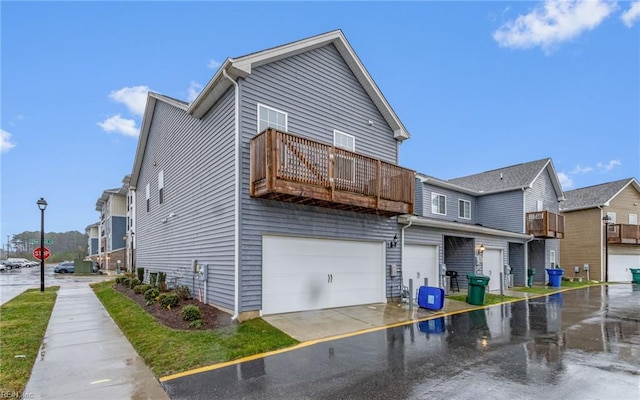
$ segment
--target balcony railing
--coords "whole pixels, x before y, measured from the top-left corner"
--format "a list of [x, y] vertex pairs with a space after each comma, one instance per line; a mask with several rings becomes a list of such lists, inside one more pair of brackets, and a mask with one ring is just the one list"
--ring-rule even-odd
[[547, 211], [540, 211], [538, 212], [531, 212], [526, 214], [527, 228], [527, 233], [539, 238], [555, 238], [560, 239], [564, 238], [565, 229], [564, 222], [564, 216]]
[[620, 224], [608, 224], [608, 244], [640, 244], [640, 225]]
[[412, 214], [414, 209], [415, 172], [396, 165], [339, 148], [272, 129], [268, 129], [251, 139], [250, 180], [250, 196], [367, 213], [387, 215]]

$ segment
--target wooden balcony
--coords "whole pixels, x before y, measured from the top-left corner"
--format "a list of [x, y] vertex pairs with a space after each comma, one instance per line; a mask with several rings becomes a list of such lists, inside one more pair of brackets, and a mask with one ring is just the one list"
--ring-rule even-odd
[[608, 224], [608, 244], [631, 244], [636, 245], [640, 244], [640, 225], [620, 224]]
[[531, 212], [526, 214], [527, 228], [527, 233], [533, 235], [538, 238], [550, 238], [563, 239], [565, 231], [564, 226], [564, 216], [547, 211], [540, 211], [538, 212]]
[[401, 167], [339, 148], [272, 129], [268, 129], [252, 138], [250, 146], [250, 196], [256, 197], [365, 213], [370, 213], [389, 216], [403, 214], [413, 214], [414, 208], [415, 172]]

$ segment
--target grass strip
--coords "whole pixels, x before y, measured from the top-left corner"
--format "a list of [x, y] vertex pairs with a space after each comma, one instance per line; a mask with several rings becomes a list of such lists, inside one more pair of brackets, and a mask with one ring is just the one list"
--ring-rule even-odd
[[247, 356], [292, 346], [299, 342], [260, 319], [249, 320], [236, 326], [214, 330], [186, 331], [171, 329], [159, 323], [133, 300], [115, 290], [111, 281], [91, 285], [97, 296], [140, 356], [158, 377], [174, 374], [196, 368], [232, 360]]
[[[485, 293], [484, 305], [489, 305], [498, 304], [507, 301], [522, 300], [522, 298], [504, 295], [504, 296], [489, 293]], [[458, 301], [466, 302], [467, 295], [449, 295], [445, 298]]]
[[549, 294], [560, 291], [560, 290], [570, 288], [578, 288], [590, 286], [596, 286], [604, 284], [600, 282], [590, 281], [586, 281], [580, 282], [576, 281], [570, 282], [572, 281], [561, 280], [561, 287], [557, 288], [548, 286], [543, 286], [523, 287], [513, 288], [512, 290], [521, 292], [539, 294]]
[[16, 397], [20, 397], [24, 390], [29, 379], [40, 348], [43, 341], [56, 298], [59, 287], [47, 287], [42, 294], [38, 289], [30, 289], [4, 304], [0, 308], [0, 392]]

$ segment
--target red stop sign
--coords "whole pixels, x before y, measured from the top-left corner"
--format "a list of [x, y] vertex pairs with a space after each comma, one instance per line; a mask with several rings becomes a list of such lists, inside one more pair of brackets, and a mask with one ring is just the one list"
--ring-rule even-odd
[[[50, 256], [51, 255], [50, 252], [48, 248], [44, 247], [45, 248], [37, 248], [33, 250], [33, 256], [37, 259], [41, 260], [43, 259], [42, 256], [44, 256], [44, 260], [48, 259]], [[44, 249], [43, 250], [43, 251], [40, 250]]]

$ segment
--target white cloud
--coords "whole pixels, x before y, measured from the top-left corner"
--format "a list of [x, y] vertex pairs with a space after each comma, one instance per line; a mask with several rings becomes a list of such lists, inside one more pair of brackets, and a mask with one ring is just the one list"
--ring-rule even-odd
[[573, 187], [574, 185], [572, 178], [565, 173], [560, 171], [557, 175], [559, 179], [561, 185], [563, 189], [569, 189]]
[[222, 64], [221, 62], [214, 59], [210, 59], [208, 63], [207, 68], [212, 69], [214, 70], [219, 68]]
[[570, 173], [570, 174], [574, 174], [585, 173], [593, 171], [593, 168], [591, 167], [581, 167], [578, 163]]
[[10, 140], [12, 135], [8, 132], [2, 129], [0, 129], [0, 153], [3, 153], [8, 151], [16, 146], [16, 144]]
[[537, 7], [528, 14], [519, 16], [515, 21], [510, 21], [502, 25], [492, 36], [500, 46], [511, 48], [530, 48], [538, 46], [548, 52], [555, 45], [572, 39], [587, 30], [594, 29], [616, 9], [616, 3], [603, 0], [586, 1], [582, 0], [546, 0], [542, 5]]
[[631, 5], [627, 11], [622, 14], [621, 18], [624, 24], [630, 29], [636, 21], [640, 18], [640, 1], [634, 1]]
[[598, 162], [596, 165], [598, 168], [604, 170], [604, 172], [608, 172], [610, 171], [617, 166], [619, 166], [623, 164], [618, 160], [610, 160], [610, 161], [606, 163]]
[[128, 136], [135, 137], [139, 136], [139, 128], [136, 127], [136, 122], [132, 119], [128, 119], [122, 118], [120, 114], [118, 114], [108, 118], [102, 122], [97, 123], [104, 131], [109, 132], [120, 133]]
[[188, 90], [188, 94], [187, 99], [190, 103], [191, 102], [198, 96], [198, 94], [202, 91], [203, 87], [202, 85], [194, 81], [191, 81]]
[[126, 105], [131, 113], [138, 116], [143, 116], [146, 105], [147, 94], [150, 90], [148, 86], [125, 87], [116, 91], [112, 91], [108, 96], [115, 101]]

